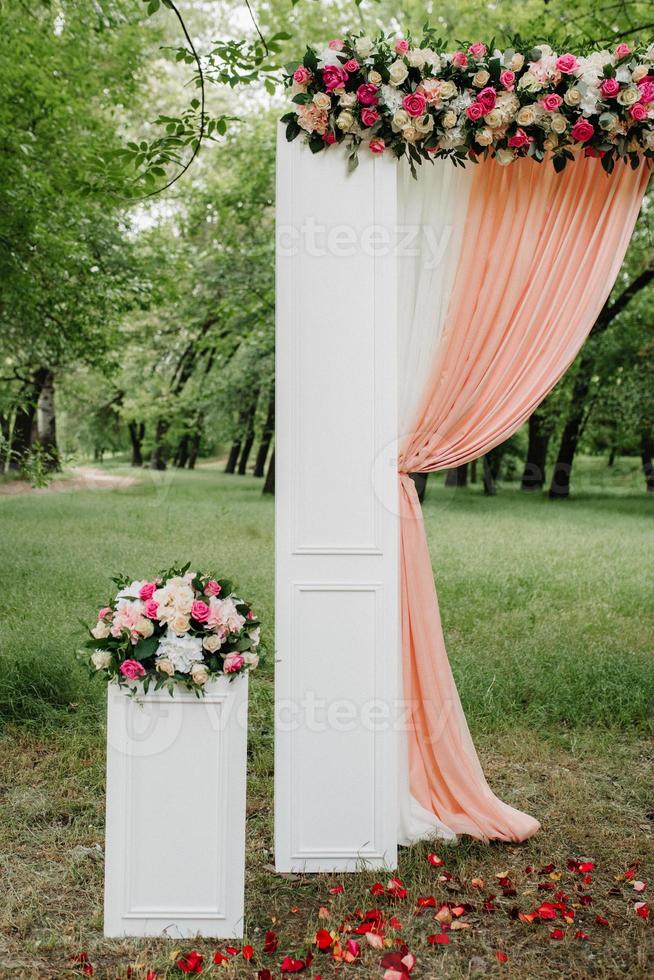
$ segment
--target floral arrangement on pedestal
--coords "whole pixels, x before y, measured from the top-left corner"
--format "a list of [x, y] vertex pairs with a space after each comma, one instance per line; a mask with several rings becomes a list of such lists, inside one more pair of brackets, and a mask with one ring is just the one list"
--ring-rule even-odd
[[231, 582], [205, 573], [189, 571], [189, 564], [181, 568], [174, 567], [147, 580], [135, 580], [122, 576], [112, 579], [119, 590], [114, 599], [99, 610], [97, 623], [89, 631], [90, 637], [81, 656], [93, 674], [101, 674], [109, 681], [127, 687], [132, 694], [166, 687], [172, 695], [178, 683], [200, 695], [210, 678], [225, 675], [232, 677], [257, 668], [259, 662], [260, 624], [250, 604], [236, 595]]
[[456, 165], [490, 155], [503, 165], [525, 156], [539, 162], [549, 157], [558, 172], [580, 152], [598, 157], [609, 174], [618, 158], [636, 167], [644, 158], [654, 159], [654, 44], [633, 48], [622, 42], [613, 50], [596, 51], [583, 56], [555, 52], [548, 44], [540, 44], [523, 54], [511, 47], [501, 50], [476, 42], [465, 49], [448, 53], [434, 31], [427, 26], [420, 40], [379, 33], [374, 39], [358, 33], [332, 40], [323, 48], [308, 47], [302, 61], [287, 65], [285, 78], [295, 108], [282, 117], [289, 141], [302, 134], [314, 153], [338, 142], [347, 144], [350, 168], [356, 167], [361, 144], [375, 156], [389, 151], [398, 158], [407, 157], [415, 177], [415, 165], [433, 157], [449, 157]]

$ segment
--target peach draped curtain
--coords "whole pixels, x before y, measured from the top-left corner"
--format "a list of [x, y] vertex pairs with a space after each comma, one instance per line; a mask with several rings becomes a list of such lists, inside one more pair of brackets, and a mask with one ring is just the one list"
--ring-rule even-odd
[[418, 412], [400, 454], [402, 633], [404, 698], [413, 708], [408, 736], [410, 794], [450, 830], [482, 839], [525, 840], [539, 829], [538, 821], [500, 801], [490, 790], [479, 763], [458, 696], [445, 649], [430, 556], [411, 472], [429, 472], [453, 467], [479, 457], [509, 437], [523, 423], [568, 368], [588, 334], [617, 277], [634, 226], [649, 177], [648, 164], [634, 171], [621, 165], [608, 177], [597, 159], [583, 157], [557, 175], [549, 163], [539, 165], [525, 159], [504, 168], [490, 160], [479, 164], [470, 191], [458, 268], [441, 337]]

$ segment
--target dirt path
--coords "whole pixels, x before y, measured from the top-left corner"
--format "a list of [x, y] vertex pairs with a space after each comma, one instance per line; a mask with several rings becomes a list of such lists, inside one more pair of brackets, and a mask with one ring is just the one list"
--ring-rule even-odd
[[56, 477], [46, 488], [33, 488], [27, 480], [16, 480], [0, 484], [0, 495], [12, 495], [28, 493], [39, 494], [77, 490], [114, 489], [126, 488], [139, 482], [136, 477], [111, 474], [97, 468], [89, 466], [70, 467], [66, 475]]

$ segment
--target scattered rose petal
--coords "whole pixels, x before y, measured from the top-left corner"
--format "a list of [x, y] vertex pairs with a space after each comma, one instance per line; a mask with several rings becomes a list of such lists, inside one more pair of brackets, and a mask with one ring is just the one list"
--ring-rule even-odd
[[435, 907], [436, 903], [434, 896], [426, 896], [422, 897], [418, 897], [417, 902], [417, 906], [421, 908]]
[[644, 919], [648, 919], [650, 914], [650, 910], [648, 904], [643, 902], [639, 902], [635, 904], [634, 909], [637, 915]]
[[405, 899], [407, 895], [407, 891], [402, 881], [398, 877], [394, 877], [389, 881], [386, 889], [388, 894], [399, 900]]
[[586, 933], [581, 930], [577, 930], [575, 933], [575, 939], [580, 940], [589, 940], [590, 936]]
[[371, 894], [374, 896], [379, 896], [385, 894], [385, 889], [383, 885], [379, 882], [375, 882], [371, 888]]
[[176, 961], [176, 964], [181, 971], [186, 974], [203, 974], [203, 957], [198, 951], [191, 951], [183, 955], [180, 959]]
[[330, 888], [329, 889], [329, 893], [333, 895], [342, 894], [345, 890], [343, 885], [337, 885]]
[[229, 958], [228, 956], [224, 955], [221, 951], [217, 950], [214, 954], [213, 959], [213, 963], [219, 965], [224, 962], [228, 962]]
[[249, 961], [253, 958], [254, 952], [252, 945], [245, 945], [242, 950], [242, 954], [243, 958]]
[[550, 934], [550, 938], [554, 940], [562, 940], [565, 936], [565, 931], [559, 928], [554, 928]]
[[384, 944], [383, 937], [378, 933], [371, 931], [367, 931], [364, 935], [367, 942], [370, 947], [377, 949], [382, 949]]
[[397, 931], [402, 931], [402, 924], [396, 916], [392, 916], [389, 921], [390, 926]]
[[273, 980], [273, 976], [271, 972], [267, 969], [262, 969], [257, 972], [257, 980]]
[[428, 862], [434, 867], [440, 867], [444, 866], [444, 860], [440, 858], [434, 853], [430, 853], [427, 858]]
[[272, 954], [276, 952], [278, 945], [278, 936], [274, 931], [268, 930], [265, 935], [264, 948], [264, 952], [268, 954]]
[[474, 878], [471, 882], [471, 887], [478, 889], [483, 890], [485, 886], [485, 882], [483, 878]]
[[646, 882], [640, 881], [635, 881], [633, 884], [634, 891], [639, 892], [637, 893], [643, 892], [646, 888]]
[[495, 956], [498, 962], [502, 963], [506, 963], [509, 959], [508, 955], [504, 952], [500, 950], [495, 950]]
[[281, 973], [297, 973], [303, 971], [306, 965], [305, 961], [293, 957], [288, 954], [283, 960], [280, 966]]
[[330, 910], [324, 906], [320, 906], [318, 914], [318, 918], [322, 920], [330, 920], [331, 916]]
[[442, 945], [449, 944], [449, 938], [448, 934], [444, 932], [439, 933], [430, 935], [427, 938], [427, 942], [432, 945]]
[[316, 932], [315, 939], [315, 943], [320, 950], [325, 950], [330, 949], [334, 942], [334, 939], [328, 931], [324, 929], [320, 929]]
[[604, 917], [600, 915], [596, 915], [595, 922], [599, 925], [606, 927], [610, 926], [609, 925], [609, 920]]

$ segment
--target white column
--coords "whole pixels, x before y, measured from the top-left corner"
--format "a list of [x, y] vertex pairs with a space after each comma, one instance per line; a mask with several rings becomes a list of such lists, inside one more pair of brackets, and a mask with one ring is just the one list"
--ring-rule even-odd
[[137, 704], [114, 685], [109, 688], [107, 738], [107, 805], [105, 859], [105, 936], [165, 936], [179, 939], [197, 936], [235, 938], [243, 935], [247, 717], [247, 675], [231, 681], [227, 677], [211, 682], [203, 699], [179, 688], [172, 699], [166, 691], [150, 692]]
[[360, 867], [395, 867], [397, 836], [397, 762], [395, 716], [398, 694], [399, 634], [397, 464], [396, 225], [396, 162], [362, 150], [359, 169], [348, 176], [344, 154], [336, 147], [314, 156], [299, 140], [288, 145], [280, 129], [277, 159], [276, 561], [276, 694], [275, 837], [276, 865], [279, 871], [353, 871]]

